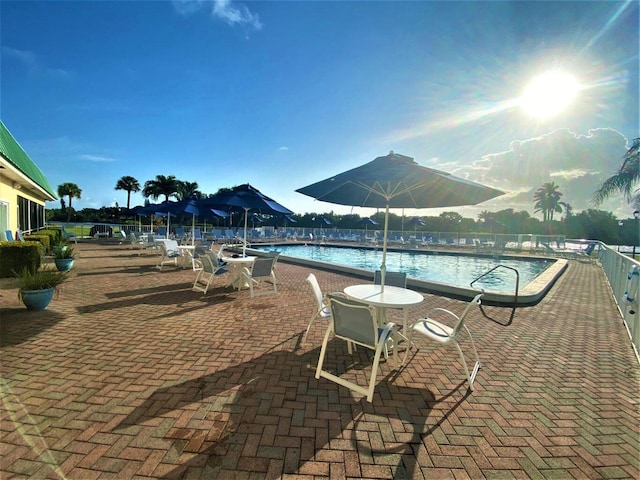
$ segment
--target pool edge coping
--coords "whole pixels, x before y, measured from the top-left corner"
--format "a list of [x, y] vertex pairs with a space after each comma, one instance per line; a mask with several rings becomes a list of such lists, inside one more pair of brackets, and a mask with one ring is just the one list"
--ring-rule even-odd
[[[537, 304], [552, 287], [568, 266], [568, 260], [548, 257], [537, 257], [518, 256], [523, 258], [554, 260], [553, 264], [518, 293], [517, 298], [514, 302], [514, 295], [492, 290], [484, 290], [483, 301], [508, 306], [528, 306]], [[461, 287], [434, 281], [419, 280], [413, 277], [407, 277], [407, 285], [417, 288], [428, 293], [440, 294], [444, 296], [471, 299], [478, 293], [480, 289]], [[329, 271], [334, 271], [351, 275], [372, 279], [372, 271], [356, 267], [352, 267], [316, 260], [304, 259], [280, 254], [279, 260], [287, 263], [306, 266]], [[258, 255], [263, 254], [263, 250], [246, 248]]]

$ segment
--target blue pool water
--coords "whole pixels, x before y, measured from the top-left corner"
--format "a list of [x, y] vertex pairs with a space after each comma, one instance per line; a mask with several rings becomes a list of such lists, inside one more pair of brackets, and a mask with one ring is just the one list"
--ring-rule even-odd
[[[399, 251], [388, 251], [386, 260], [387, 270], [405, 272], [410, 277], [468, 288], [471, 282], [498, 264], [517, 269], [520, 275], [520, 290], [555, 262], [553, 260], [538, 258], [523, 258], [480, 256], [461, 254], [449, 254], [438, 252]], [[282, 255], [349, 266], [374, 271], [380, 267], [382, 260], [382, 253], [380, 249], [351, 248], [309, 245], [267, 245], [261, 246], [253, 245], [255, 249], [265, 251], [279, 251]], [[516, 278], [512, 271], [505, 269], [498, 269], [474, 284], [475, 288], [507, 292], [514, 292]]]

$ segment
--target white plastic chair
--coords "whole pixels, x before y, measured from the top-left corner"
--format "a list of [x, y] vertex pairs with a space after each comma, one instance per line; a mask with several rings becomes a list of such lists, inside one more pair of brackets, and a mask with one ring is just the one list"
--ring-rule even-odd
[[[386, 271], [385, 276], [385, 286], [394, 286], [404, 288], [406, 288], [407, 282], [407, 274], [403, 272]], [[381, 284], [381, 270], [376, 270], [374, 274], [374, 284], [379, 285]]]
[[[475, 345], [470, 332], [464, 322], [472, 307], [481, 304], [481, 299], [484, 294], [480, 293], [473, 298], [467, 305], [461, 316], [459, 316], [449, 310], [437, 307], [430, 310], [426, 318], [421, 318], [409, 327], [408, 344], [403, 361], [404, 366], [413, 341], [418, 341], [414, 336], [418, 335], [423, 339], [432, 340], [442, 345], [455, 344], [469, 384], [469, 388], [472, 392], [474, 389], [473, 383], [480, 367], [480, 363]], [[467, 333], [470, 340], [474, 355], [475, 361], [474, 367], [470, 373], [462, 350], [459, 343], [458, 338], [463, 328]], [[433, 316], [444, 317], [448, 316], [454, 319], [453, 326], [449, 326], [434, 319]]]
[[201, 264], [202, 268], [198, 269], [198, 272], [192, 288], [193, 291], [201, 291], [206, 294], [211, 283], [215, 276], [225, 273], [228, 271], [225, 266], [215, 264], [210, 254], [206, 253], [202, 253], [198, 258], [197, 261]]
[[[315, 375], [316, 380], [322, 377], [365, 395], [368, 402], [372, 401], [380, 358], [387, 341], [391, 338], [395, 328], [395, 323], [387, 323], [384, 328], [379, 328], [375, 308], [369, 305], [354, 301], [335, 294], [329, 294], [327, 298], [330, 311], [330, 323], [325, 334]], [[352, 343], [375, 351], [368, 387], [364, 387], [322, 369], [329, 339], [332, 333], [335, 337], [347, 341], [348, 353], [352, 353]], [[397, 360], [396, 350], [394, 347], [394, 360]]]
[[168, 263], [173, 263], [176, 267], [178, 264], [178, 259], [183, 257], [182, 253], [180, 252], [178, 244], [176, 240], [163, 240], [159, 240], [157, 241], [161, 248], [161, 258], [158, 266], [161, 271], [164, 265]]
[[323, 299], [323, 295], [320, 287], [317, 280], [316, 276], [312, 273], [310, 273], [306, 280], [310, 285], [313, 291], [314, 296], [316, 300], [317, 308], [311, 318], [309, 322], [305, 333], [302, 340], [303, 343], [306, 342], [307, 337], [311, 327], [315, 321], [319, 318], [323, 318], [327, 319], [331, 316], [328, 306], [324, 304]]
[[[274, 269], [279, 255], [272, 255], [274, 256], [261, 257], [252, 262], [251, 266], [243, 269], [241, 276], [246, 282], [250, 289], [250, 294], [252, 298], [255, 296], [269, 294], [277, 294], [277, 282]], [[254, 286], [264, 282], [268, 281], [273, 285], [273, 290], [269, 290], [256, 293]], [[245, 281], [240, 281], [238, 284], [238, 289], [240, 290]]]

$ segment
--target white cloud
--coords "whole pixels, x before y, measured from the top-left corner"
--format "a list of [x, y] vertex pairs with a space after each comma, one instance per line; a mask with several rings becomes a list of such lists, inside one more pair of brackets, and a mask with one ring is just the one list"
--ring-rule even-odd
[[289, 147], [283, 146], [282, 146], [278, 148], [278, 151], [288, 151], [289, 149]]
[[87, 154], [83, 154], [78, 156], [79, 159], [88, 161], [93, 162], [113, 162], [117, 161], [117, 160], [113, 158], [95, 155]]
[[263, 27], [258, 15], [250, 11], [243, 3], [226, 0], [173, 0], [172, 4], [177, 12], [182, 15], [189, 15], [203, 9], [211, 3], [211, 13], [213, 17], [221, 20], [233, 27], [238, 26], [242, 27], [245, 31], [254, 30], [259, 30]]
[[[594, 193], [604, 180], [614, 173], [620, 166], [627, 147], [627, 141], [623, 135], [612, 129], [591, 129], [585, 136], [566, 129], [562, 129], [531, 139], [512, 142], [507, 151], [484, 156], [469, 166], [459, 168], [455, 174], [505, 191], [509, 193], [483, 205], [486, 209], [497, 210], [506, 208], [533, 211], [533, 192], [544, 183], [555, 181], [563, 195], [562, 200], [570, 204], [576, 213], [594, 206], [591, 202]], [[614, 197], [600, 208], [612, 211], [621, 217], [628, 208], [621, 197]]]
[[29, 51], [16, 49], [4, 46], [3, 45], [2, 50], [3, 56], [14, 59], [23, 64], [29, 73], [60, 78], [68, 78], [72, 76], [70, 71], [58, 68], [50, 68], [45, 66], [35, 53]]

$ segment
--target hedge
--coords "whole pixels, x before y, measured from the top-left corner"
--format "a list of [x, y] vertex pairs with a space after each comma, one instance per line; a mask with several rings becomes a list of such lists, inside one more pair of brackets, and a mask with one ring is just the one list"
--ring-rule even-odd
[[0, 244], [0, 278], [7, 278], [15, 276], [14, 272], [18, 272], [27, 267], [32, 269], [36, 269], [40, 267], [41, 259], [41, 252], [42, 244], [37, 241], [12, 242], [2, 241]]

